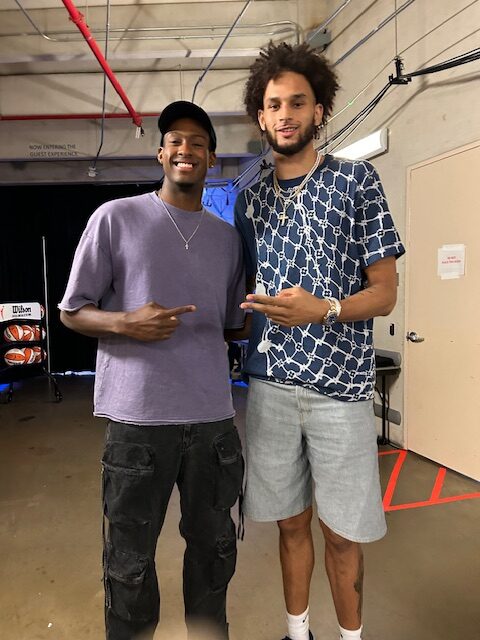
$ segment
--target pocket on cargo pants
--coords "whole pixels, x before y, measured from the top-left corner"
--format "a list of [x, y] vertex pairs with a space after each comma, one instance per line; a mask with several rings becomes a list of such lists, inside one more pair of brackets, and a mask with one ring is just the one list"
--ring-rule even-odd
[[111, 523], [144, 523], [151, 520], [151, 500], [152, 480], [154, 469], [153, 459], [154, 455], [150, 446], [127, 442], [114, 442], [107, 442], [102, 460], [103, 474], [103, 500], [104, 514]]
[[158, 593], [151, 559], [131, 552], [120, 551], [107, 544], [106, 552], [105, 583], [107, 607], [111, 609], [116, 616], [122, 620], [131, 621], [136, 623], [149, 621], [156, 616], [156, 612], [158, 605]]
[[244, 467], [241, 442], [236, 427], [226, 433], [220, 434], [213, 439], [213, 446], [216, 453], [215, 487], [214, 509], [230, 509], [235, 503], [240, 494], [243, 480], [243, 471]]

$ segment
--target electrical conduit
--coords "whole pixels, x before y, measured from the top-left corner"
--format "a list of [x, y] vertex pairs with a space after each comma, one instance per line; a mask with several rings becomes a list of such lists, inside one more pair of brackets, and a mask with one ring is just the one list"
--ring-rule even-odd
[[71, 0], [61, 0], [69, 13], [71, 19], [78, 28], [112, 84], [130, 114], [135, 125], [141, 130], [142, 120], [138, 113], [135, 110], [113, 72], [107, 61], [103, 55], [84, 20], [83, 16], [78, 10]]

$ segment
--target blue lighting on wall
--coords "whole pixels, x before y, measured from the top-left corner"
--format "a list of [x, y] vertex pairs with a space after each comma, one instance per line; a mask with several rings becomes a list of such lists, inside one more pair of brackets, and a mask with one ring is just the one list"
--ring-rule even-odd
[[203, 194], [202, 202], [206, 209], [233, 225], [234, 223], [234, 207], [237, 191], [232, 187], [231, 183], [228, 183], [223, 186], [207, 185]]

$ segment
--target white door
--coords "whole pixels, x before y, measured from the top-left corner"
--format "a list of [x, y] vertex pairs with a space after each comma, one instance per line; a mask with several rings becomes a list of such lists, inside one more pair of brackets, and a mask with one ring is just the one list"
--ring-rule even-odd
[[[414, 166], [410, 171], [408, 189], [406, 313], [406, 331], [415, 342], [406, 337], [405, 358], [405, 415], [407, 448], [445, 466], [480, 481], [480, 142]], [[443, 262], [441, 270], [445, 276], [447, 270], [461, 264], [461, 245], [465, 246], [465, 275], [450, 279], [438, 275], [438, 249], [451, 245], [458, 245]]]

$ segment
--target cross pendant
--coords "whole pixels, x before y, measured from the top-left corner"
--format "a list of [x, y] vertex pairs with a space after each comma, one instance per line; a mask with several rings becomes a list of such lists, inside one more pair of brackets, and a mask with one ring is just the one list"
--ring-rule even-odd
[[285, 212], [285, 210], [283, 210], [281, 214], [279, 216], [279, 220], [282, 225], [285, 223], [288, 218], [288, 217]]
[[185, 244], [185, 249], [188, 250], [189, 249], [189, 245], [187, 241]]

